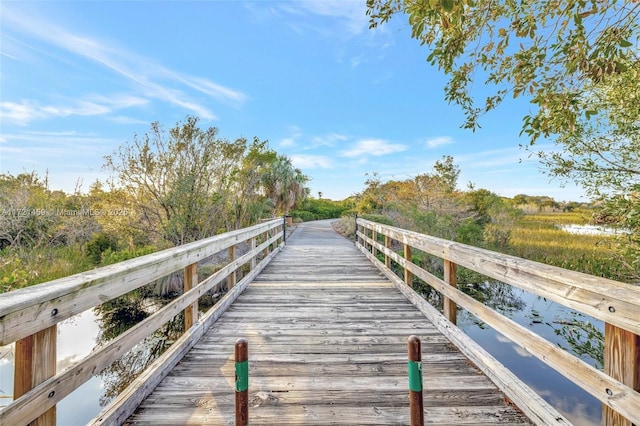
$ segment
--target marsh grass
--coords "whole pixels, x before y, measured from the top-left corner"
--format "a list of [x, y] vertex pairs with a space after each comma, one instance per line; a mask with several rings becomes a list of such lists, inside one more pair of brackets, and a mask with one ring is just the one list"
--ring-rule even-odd
[[502, 251], [515, 256], [593, 275], [621, 281], [624, 276], [623, 266], [616, 260], [615, 239], [609, 236], [572, 234], [559, 228], [558, 225], [569, 224], [583, 225], [588, 223], [589, 212], [568, 212], [560, 213], [527, 214], [518, 220], [511, 230], [510, 245]]
[[49, 281], [92, 269], [95, 267], [80, 247], [74, 246], [42, 247], [28, 250], [7, 252], [0, 256], [0, 293], [18, 289], [24, 287]]

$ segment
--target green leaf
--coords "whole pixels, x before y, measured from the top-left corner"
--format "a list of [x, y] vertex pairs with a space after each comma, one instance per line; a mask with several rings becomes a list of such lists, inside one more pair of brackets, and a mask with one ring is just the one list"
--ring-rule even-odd
[[629, 47], [633, 45], [632, 43], [627, 40], [621, 40], [619, 43], [620, 47]]
[[442, 3], [443, 7], [445, 11], [450, 12], [453, 10], [454, 4], [454, 0], [443, 0]]

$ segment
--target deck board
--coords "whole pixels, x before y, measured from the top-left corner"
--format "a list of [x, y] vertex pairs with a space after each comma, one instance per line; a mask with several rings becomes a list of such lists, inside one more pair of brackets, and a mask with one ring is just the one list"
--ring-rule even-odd
[[154, 391], [126, 422], [133, 425], [234, 424], [234, 341], [240, 337], [248, 338], [250, 382], [249, 394], [251, 424], [409, 424], [406, 338], [413, 333], [422, 339], [425, 418], [427, 423], [443, 425], [464, 424], [531, 424], [519, 411], [505, 401], [505, 397], [488, 378], [481, 374], [350, 242], [335, 234], [327, 222], [300, 225], [287, 241], [287, 245]]

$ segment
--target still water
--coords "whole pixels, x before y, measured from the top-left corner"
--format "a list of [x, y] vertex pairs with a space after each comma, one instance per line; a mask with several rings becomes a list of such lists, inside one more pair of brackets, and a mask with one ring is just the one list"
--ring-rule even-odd
[[[458, 313], [458, 326], [541, 396], [576, 426], [599, 426], [601, 421], [602, 404], [595, 398], [506, 338], [486, 325], [479, 324], [472, 315], [464, 311]], [[601, 370], [601, 361], [595, 360], [601, 351], [594, 342], [599, 342], [604, 332], [604, 324], [589, 317], [558, 304], [515, 288], [510, 292], [513, 299], [521, 303], [517, 310], [509, 309], [496, 309], [519, 324], [527, 326], [531, 330], [545, 339], [566, 349], [582, 360]], [[587, 323], [587, 332], [582, 326]], [[589, 347], [595, 347], [590, 352]], [[590, 333], [592, 338], [588, 339]]]
[[[458, 325], [477, 342], [536, 391], [577, 426], [595, 426], [600, 424], [601, 404], [594, 398], [502, 336], [464, 311], [458, 311]], [[604, 329], [602, 324], [555, 303], [500, 283], [484, 283], [475, 286], [475, 291], [490, 298], [485, 301], [495, 309], [519, 323], [530, 327], [534, 332], [580, 356], [585, 361], [599, 368], [597, 349], [592, 350]], [[64, 322], [59, 326], [58, 347], [58, 371], [62, 371], [88, 354], [95, 347], [99, 335], [101, 322], [93, 311], [89, 311]], [[62, 401], [57, 407], [58, 425], [63, 426], [83, 425], [95, 417], [102, 409], [101, 400], [109, 400], [105, 395], [111, 383], [106, 383], [104, 377], [112, 383], [113, 376], [102, 376], [93, 378]], [[13, 386], [13, 353], [11, 347], [0, 348], [0, 406], [10, 403]]]

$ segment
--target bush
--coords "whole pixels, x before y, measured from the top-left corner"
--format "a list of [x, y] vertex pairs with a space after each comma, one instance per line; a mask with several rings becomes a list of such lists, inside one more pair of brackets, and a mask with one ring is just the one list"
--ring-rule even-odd
[[116, 251], [109, 248], [102, 253], [101, 260], [101, 265], [104, 266], [120, 262], [141, 256], [155, 252], [157, 249], [151, 246], [145, 246], [136, 248]]
[[309, 211], [301, 210], [295, 210], [290, 212], [290, 214], [295, 222], [303, 222], [317, 220], [318, 218], [315, 214]]
[[107, 234], [103, 232], [96, 235], [91, 240], [87, 245], [86, 249], [87, 255], [92, 261], [95, 265], [99, 265], [102, 260], [102, 254], [107, 250], [115, 251], [117, 247], [116, 241]]

